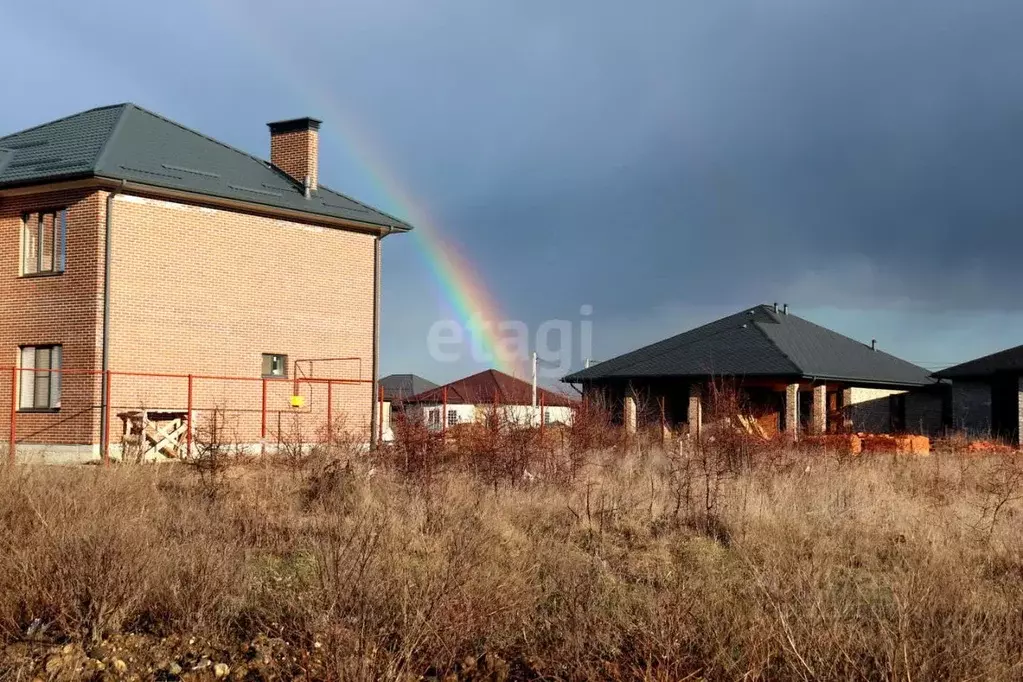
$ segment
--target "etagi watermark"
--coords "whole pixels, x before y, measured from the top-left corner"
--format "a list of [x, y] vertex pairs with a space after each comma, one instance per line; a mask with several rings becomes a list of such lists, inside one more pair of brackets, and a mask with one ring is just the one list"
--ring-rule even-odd
[[[490, 321], [477, 316], [464, 325], [454, 320], [441, 320], [431, 325], [427, 338], [428, 350], [432, 359], [441, 362], [457, 362], [466, 357], [467, 351], [477, 363], [491, 363], [496, 360], [519, 364], [524, 368], [528, 367], [532, 352], [536, 351], [538, 359], [538, 375], [545, 378], [561, 378], [575, 366], [583, 364], [592, 354], [592, 306], [583, 304], [579, 309], [580, 318], [577, 322], [561, 319], [547, 320], [539, 324], [532, 335], [527, 324], [518, 320]], [[488, 340], [493, 340], [494, 353], [487, 348]]]

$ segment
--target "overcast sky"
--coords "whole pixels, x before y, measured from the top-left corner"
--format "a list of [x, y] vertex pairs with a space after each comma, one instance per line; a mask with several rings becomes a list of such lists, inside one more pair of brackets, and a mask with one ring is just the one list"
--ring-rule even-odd
[[[1023, 343], [1023, 39], [1023, 4], [1017, 0], [748, 0], [585, 1], [395, 0], [301, 3], [200, 0], [162, 3], [0, 2], [3, 134], [93, 106], [129, 100], [260, 156], [268, 155], [267, 121], [305, 115], [322, 118], [320, 181], [413, 221], [427, 220], [461, 248], [507, 316], [535, 328], [546, 319], [579, 320], [580, 305], [593, 305], [593, 356], [602, 359], [760, 302], [787, 301], [793, 312], [931, 368]], [[454, 314], [416, 239], [399, 235], [384, 240], [383, 372], [415, 372], [440, 382], [482, 367], [467, 356], [452, 364], [430, 359], [426, 341], [430, 324]], [[365, 149], [417, 201], [414, 207], [369, 171]]]

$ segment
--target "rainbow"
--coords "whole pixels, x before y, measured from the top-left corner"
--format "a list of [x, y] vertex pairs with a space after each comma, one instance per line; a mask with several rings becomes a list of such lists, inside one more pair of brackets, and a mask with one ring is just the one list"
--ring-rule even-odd
[[218, 9], [230, 4], [229, 16], [215, 16], [221, 25], [241, 39], [261, 43], [253, 53], [256, 58], [273, 57], [265, 61], [267, 67], [277, 73], [282, 84], [300, 91], [317, 117], [325, 119], [331, 133], [339, 131], [338, 139], [342, 140], [341, 151], [356, 162], [385, 202], [384, 210], [402, 218], [414, 226], [412, 234], [437, 285], [459, 319], [455, 320], [470, 334], [474, 334], [480, 348], [493, 359], [494, 367], [509, 374], [516, 375], [524, 358], [514, 358], [498, 332], [498, 323], [506, 318], [469, 259], [444, 237], [438, 221], [432, 219], [428, 210], [400, 178], [367, 131], [355, 125], [339, 103], [323, 89], [301, 76], [309, 71], [280, 49], [278, 41], [271, 41], [255, 23], [245, 19], [252, 11], [231, 0], [219, 0], [206, 6]]
[[383, 155], [367, 142], [371, 137], [364, 132], [356, 130], [331, 102], [317, 102], [317, 109], [328, 112], [326, 118], [332, 129], [338, 128], [345, 143], [343, 151], [350, 154], [378, 188], [378, 194], [386, 200], [386, 211], [406, 218], [416, 229], [411, 232], [437, 284], [455, 311], [463, 328], [476, 335], [484, 352], [492, 357], [496, 368], [510, 374], [516, 374], [517, 362], [509, 354], [498, 333], [498, 323], [506, 318], [476, 270], [465, 255], [444, 237], [438, 223], [384, 161]]

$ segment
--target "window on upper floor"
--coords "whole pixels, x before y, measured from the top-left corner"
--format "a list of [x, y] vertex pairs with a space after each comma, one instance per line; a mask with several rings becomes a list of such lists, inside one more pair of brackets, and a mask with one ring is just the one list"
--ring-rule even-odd
[[57, 274], [64, 272], [66, 259], [67, 209], [56, 209], [34, 213], [27, 213], [23, 215], [21, 239], [21, 276], [29, 276]]
[[20, 349], [19, 409], [23, 411], [40, 410], [55, 410], [60, 408], [62, 349], [61, 345], [47, 345], [43, 346], [25, 346]]
[[262, 356], [262, 376], [265, 378], [287, 378], [287, 355], [281, 354], [270, 354], [264, 353]]

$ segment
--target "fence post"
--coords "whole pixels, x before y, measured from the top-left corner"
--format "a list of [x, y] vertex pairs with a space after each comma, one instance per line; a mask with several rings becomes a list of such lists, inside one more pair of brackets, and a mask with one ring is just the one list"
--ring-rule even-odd
[[106, 428], [104, 433], [103, 454], [103, 463], [106, 468], [110, 463], [110, 455], [109, 451], [110, 445], [111, 415], [111, 401], [112, 403], [111, 393], [112, 377], [111, 370], [106, 370], [104, 379], [106, 387], [106, 405], [104, 406], [105, 412]]
[[9, 435], [9, 446], [8, 448], [9, 462], [13, 467], [16, 459], [16, 432], [17, 410], [17, 367], [11, 368], [11, 395], [10, 412]]
[[328, 444], [332, 443], [333, 417], [333, 399], [332, 382], [328, 377], [327, 382], [327, 429], [326, 436]]
[[261, 440], [265, 441], [266, 436], [267, 422], [267, 379], [263, 378], [261, 381]]
[[187, 374], [187, 410], [186, 449], [187, 447], [186, 457], [190, 459], [192, 455], [193, 437], [193, 375]]
[[[384, 430], [383, 426], [384, 410], [384, 386], [380, 384], [378, 392], [379, 405], [378, 426], [378, 448], [383, 442], [383, 436]], [[393, 432], [392, 437], [393, 439]]]

